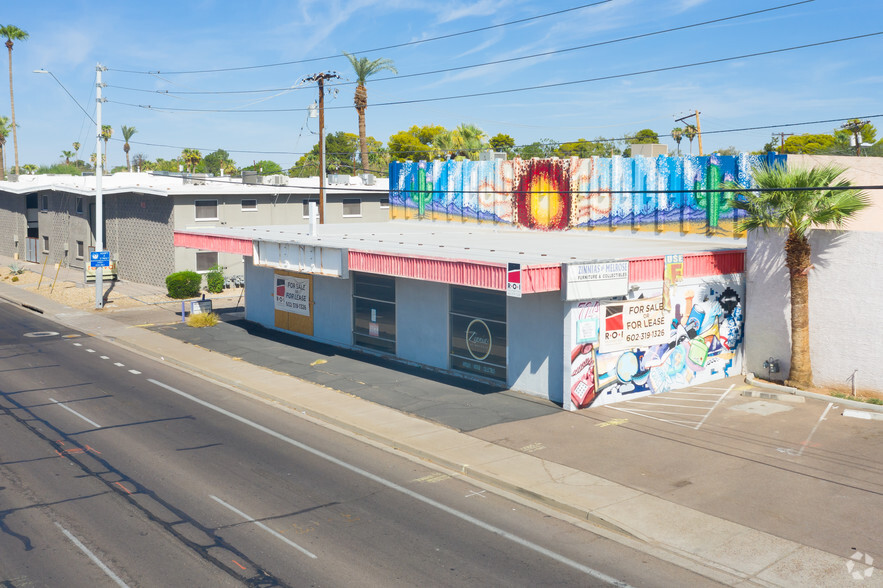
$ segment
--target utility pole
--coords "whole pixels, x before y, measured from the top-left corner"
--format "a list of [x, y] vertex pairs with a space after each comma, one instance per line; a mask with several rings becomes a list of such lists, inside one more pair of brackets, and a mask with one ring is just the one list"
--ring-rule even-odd
[[338, 79], [341, 77], [335, 72], [326, 72], [312, 75], [304, 79], [308, 82], [317, 82], [319, 89], [319, 144], [320, 158], [319, 181], [319, 224], [324, 224], [324, 211], [325, 195], [324, 191], [325, 171], [325, 152], [324, 129], [324, 81], [331, 79]]
[[772, 133], [772, 138], [775, 139], [778, 135], [779, 139], [779, 146], [783, 146], [785, 141], [785, 137], [793, 136], [793, 133], [788, 133], [780, 132], [778, 133]]
[[698, 142], [699, 156], [703, 155], [702, 143], [701, 126], [699, 116], [700, 112], [698, 110], [694, 110], [694, 114], [687, 115], [683, 117], [676, 119], [676, 122], [684, 122], [687, 118], [695, 117], [695, 123], [696, 131], [698, 138]]
[[861, 155], [861, 129], [871, 122], [866, 120], [864, 121], [857, 119], [853, 119], [841, 126], [841, 128], [852, 132], [855, 140], [856, 152], [857, 157]]
[[[102, 103], [106, 100], [101, 97], [101, 91], [104, 86], [101, 75], [107, 68], [98, 63], [96, 67], [96, 170], [96, 184], [95, 235], [96, 239], [95, 246], [97, 252], [104, 252], [104, 227], [102, 181], [103, 167], [101, 159], [102, 119]], [[103, 309], [103, 267], [96, 267], [95, 279], [96, 291], [95, 309]]]

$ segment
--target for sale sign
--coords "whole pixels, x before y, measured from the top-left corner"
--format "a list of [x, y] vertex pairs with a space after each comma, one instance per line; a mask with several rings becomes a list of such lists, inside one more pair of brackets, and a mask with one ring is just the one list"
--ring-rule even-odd
[[617, 302], [603, 305], [601, 321], [600, 352], [605, 353], [612, 351], [622, 351], [640, 347], [644, 348], [666, 342], [668, 338], [668, 332], [666, 328], [662, 297]]
[[309, 283], [309, 279], [283, 275], [274, 274], [275, 284], [274, 297], [275, 305], [275, 309], [292, 313], [304, 316], [310, 316], [310, 303], [309, 296], [310, 292]]

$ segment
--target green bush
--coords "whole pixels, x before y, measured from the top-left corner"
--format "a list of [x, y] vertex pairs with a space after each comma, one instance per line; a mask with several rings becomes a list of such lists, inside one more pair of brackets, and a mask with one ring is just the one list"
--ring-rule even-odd
[[206, 275], [207, 290], [211, 293], [219, 293], [223, 291], [224, 287], [224, 278], [221, 266], [215, 264]]
[[169, 297], [177, 299], [191, 298], [199, 296], [202, 280], [202, 276], [196, 272], [192, 271], [182, 271], [167, 276], [166, 283]]

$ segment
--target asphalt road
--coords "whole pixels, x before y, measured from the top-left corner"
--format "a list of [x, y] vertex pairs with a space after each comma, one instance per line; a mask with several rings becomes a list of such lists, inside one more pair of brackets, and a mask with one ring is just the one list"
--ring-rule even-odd
[[587, 528], [550, 516], [494, 494], [451, 473], [440, 472], [313, 423], [308, 415], [295, 415], [128, 352], [109, 343], [64, 328], [12, 305], [0, 303], [0, 586], [277, 586], [446, 586], [631, 585], [635, 586], [712, 585], [711, 581], [593, 533]]

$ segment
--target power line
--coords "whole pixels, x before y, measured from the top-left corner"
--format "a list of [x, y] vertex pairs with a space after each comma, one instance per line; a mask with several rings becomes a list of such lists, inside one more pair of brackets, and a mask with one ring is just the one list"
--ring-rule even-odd
[[[814, 0], [801, 0], [792, 3], [686, 25], [608, 40], [572, 47], [547, 51], [539, 53], [487, 62], [394, 76], [372, 78], [372, 82], [396, 80], [465, 70], [555, 55], [586, 49], [675, 32], [723, 22], [797, 6], [816, 1]], [[289, 90], [294, 88], [273, 88], [249, 90], [186, 91], [144, 89], [121, 86], [107, 85], [111, 87], [131, 91], [171, 95], [226, 95], [276, 92]], [[357, 82], [338, 82], [327, 86], [338, 86], [353, 85]]]
[[[486, 31], [567, 13], [612, 2], [614, 0], [601, 0], [596, 2], [516, 20], [489, 26], [418, 40], [365, 50], [348, 52], [354, 55], [410, 46]], [[163, 72], [157, 71], [143, 71], [107, 68], [111, 71], [127, 73], [152, 75], [162, 73], [166, 75], [211, 73], [249, 70], [284, 66], [340, 58], [342, 55], [329, 55], [327, 56], [275, 63], [225, 68]]]
[[[795, 46], [734, 56], [638, 71], [577, 80], [506, 89], [438, 97], [375, 103], [371, 107], [392, 106], [491, 96], [535, 90], [547, 89], [624, 78], [702, 66], [811, 48], [882, 35], [883, 31], [876, 32]], [[144, 109], [170, 112], [261, 113], [299, 112], [308, 110], [303, 108], [251, 109], [196, 109], [153, 106], [111, 101], [116, 104]], [[352, 106], [333, 106], [326, 109], [348, 109]]]

